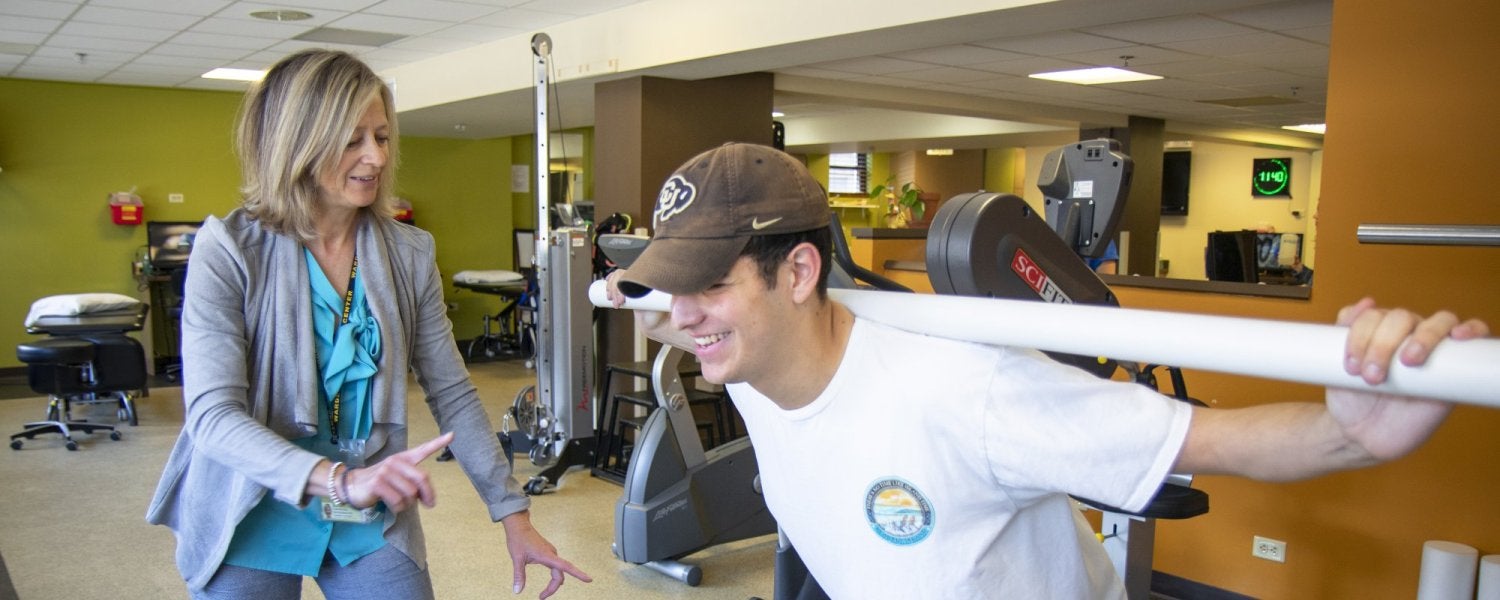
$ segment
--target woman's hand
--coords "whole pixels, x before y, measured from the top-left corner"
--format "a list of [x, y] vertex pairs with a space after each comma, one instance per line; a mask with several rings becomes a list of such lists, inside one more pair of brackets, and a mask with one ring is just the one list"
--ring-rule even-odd
[[398, 512], [412, 506], [416, 500], [429, 508], [435, 505], [436, 495], [428, 474], [419, 463], [440, 451], [452, 441], [454, 434], [450, 431], [428, 442], [393, 455], [371, 466], [352, 469], [340, 476], [342, 485], [339, 492], [345, 502], [357, 508], [366, 508], [382, 501], [391, 511]]
[[564, 573], [570, 574], [581, 581], [587, 583], [592, 581], [591, 577], [569, 562], [558, 555], [554, 546], [544, 538], [532, 526], [529, 519], [529, 511], [521, 511], [507, 516], [501, 520], [506, 532], [506, 543], [513, 562], [513, 593], [519, 594], [524, 588], [526, 583], [526, 567], [533, 563], [544, 565], [551, 569], [551, 580], [541, 593], [538, 598], [545, 599], [557, 592], [565, 580]]

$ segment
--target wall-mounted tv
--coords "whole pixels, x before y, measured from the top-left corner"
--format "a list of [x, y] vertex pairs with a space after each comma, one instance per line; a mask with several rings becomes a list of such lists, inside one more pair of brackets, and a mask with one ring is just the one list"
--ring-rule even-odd
[[1161, 209], [1161, 215], [1188, 215], [1190, 179], [1192, 156], [1191, 151], [1168, 151], [1163, 154], [1162, 198]]

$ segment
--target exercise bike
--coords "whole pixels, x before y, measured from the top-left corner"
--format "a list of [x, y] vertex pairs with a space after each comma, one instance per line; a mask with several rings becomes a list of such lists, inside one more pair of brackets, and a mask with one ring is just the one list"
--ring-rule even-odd
[[[681, 562], [680, 558], [711, 546], [776, 533], [776, 525], [762, 497], [758, 481], [758, 467], [749, 437], [740, 437], [705, 451], [698, 434], [679, 367], [687, 353], [678, 348], [663, 344], [652, 363], [651, 386], [657, 404], [638, 433], [615, 512], [615, 533], [611, 551], [623, 561], [642, 565], [696, 587], [701, 581], [702, 571], [697, 565]], [[650, 241], [646, 237], [620, 234], [601, 236], [599, 246], [615, 264], [629, 266]]]

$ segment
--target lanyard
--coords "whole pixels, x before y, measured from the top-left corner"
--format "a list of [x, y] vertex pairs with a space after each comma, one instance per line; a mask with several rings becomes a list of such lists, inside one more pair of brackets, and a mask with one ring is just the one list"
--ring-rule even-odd
[[[342, 314], [339, 325], [346, 325], [349, 321], [355, 289], [357, 270], [357, 252], [352, 263], [348, 286], [345, 293]], [[330, 400], [329, 411], [329, 417], [331, 433], [330, 442], [335, 445], [339, 444], [338, 436], [340, 419], [342, 389]]]

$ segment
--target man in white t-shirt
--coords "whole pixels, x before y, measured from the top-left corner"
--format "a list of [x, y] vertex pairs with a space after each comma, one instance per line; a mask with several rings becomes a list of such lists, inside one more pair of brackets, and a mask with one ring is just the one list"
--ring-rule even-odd
[[[1451, 409], [1447, 403], [1330, 389], [1325, 404], [1277, 403], [1236, 410], [1199, 410], [1134, 384], [1099, 379], [1032, 351], [928, 337], [857, 318], [826, 295], [831, 238], [826, 192], [799, 161], [770, 147], [728, 143], [688, 160], [665, 182], [653, 215], [654, 240], [634, 265], [609, 277], [614, 302], [657, 289], [673, 294], [670, 313], [637, 313], [649, 335], [696, 353], [705, 379], [726, 385], [754, 443], [767, 505], [813, 575], [832, 598], [1124, 598], [1118, 575], [1068, 499], [1069, 494], [1136, 511], [1144, 507], [1170, 472], [1235, 474], [1265, 480], [1293, 480], [1398, 458], [1423, 443]], [[1419, 365], [1444, 338], [1467, 339], [1488, 335], [1487, 324], [1441, 312], [1425, 320], [1404, 310], [1379, 310], [1367, 299], [1340, 311], [1338, 323], [1350, 326], [1346, 366], [1370, 383], [1381, 382], [1392, 359]]]

